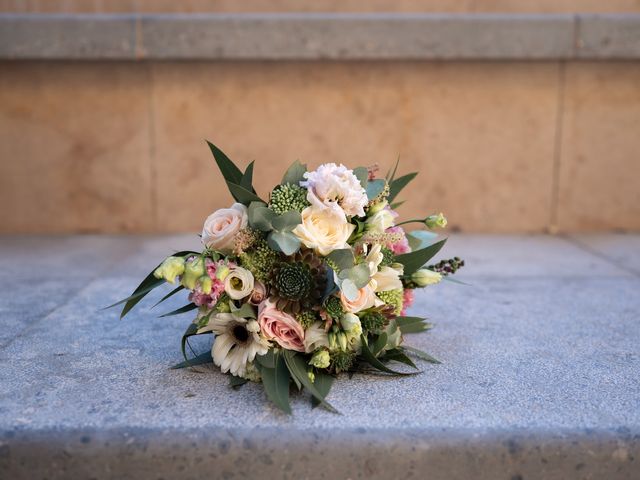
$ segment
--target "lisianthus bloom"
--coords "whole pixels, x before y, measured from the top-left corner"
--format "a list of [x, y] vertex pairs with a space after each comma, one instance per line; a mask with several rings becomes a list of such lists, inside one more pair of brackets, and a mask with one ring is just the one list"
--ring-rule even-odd
[[234, 239], [237, 233], [248, 225], [247, 207], [239, 203], [234, 203], [230, 208], [220, 209], [211, 214], [205, 221], [202, 233], [202, 242], [209, 248], [225, 254], [231, 254], [234, 247]]
[[424, 268], [418, 270], [411, 275], [411, 279], [414, 283], [420, 287], [423, 287], [439, 283], [442, 279], [442, 275], [440, 273]]
[[310, 361], [309, 360], [309, 364], [317, 368], [328, 368], [330, 364], [330, 356], [328, 350], [317, 350], [313, 355]]
[[229, 373], [241, 377], [245, 375], [248, 362], [252, 362], [256, 355], [263, 355], [267, 353], [269, 346], [268, 342], [259, 335], [260, 328], [256, 320], [241, 318], [231, 313], [219, 313], [212, 316], [206, 326], [199, 329], [198, 334], [211, 331], [217, 335], [212, 348], [212, 355], [214, 363], [221, 368], [222, 373]]
[[370, 251], [366, 252], [366, 245], [365, 249], [366, 254], [365, 263], [369, 266], [370, 276], [376, 275], [379, 265], [383, 261], [384, 257], [381, 251], [381, 244], [375, 244], [368, 250]]
[[187, 261], [185, 265], [184, 273], [181, 280], [183, 286], [188, 289], [191, 290], [195, 289], [201, 277], [205, 275], [205, 262], [201, 256], [195, 256]]
[[447, 220], [443, 214], [444, 213], [438, 213], [440, 214], [430, 216], [426, 218], [425, 223], [426, 226], [431, 229], [438, 227], [441, 228], [445, 228], [447, 224]]
[[[315, 322], [305, 331], [304, 346], [304, 351], [308, 353], [312, 352], [319, 348], [329, 346], [329, 340], [328, 335], [325, 329], [325, 324], [322, 322]], [[324, 368], [323, 366], [318, 368]]]
[[366, 192], [358, 179], [351, 170], [341, 164], [329, 163], [320, 166], [314, 171], [304, 173], [305, 180], [300, 182], [300, 185], [308, 189], [307, 200], [314, 206], [318, 208], [328, 208], [339, 213], [349, 216], [365, 216], [364, 209], [368, 201]]
[[343, 214], [337, 214], [331, 209], [322, 209], [311, 206], [304, 209], [301, 214], [302, 222], [294, 228], [293, 232], [305, 246], [312, 249], [318, 254], [324, 256], [328, 255], [334, 250], [348, 247], [347, 241], [354, 230], [355, 226], [347, 221]]
[[231, 268], [229, 274], [225, 276], [224, 283], [225, 290], [229, 297], [235, 300], [239, 300], [248, 296], [253, 292], [254, 286], [254, 278], [251, 272], [241, 267], [236, 266]]
[[375, 292], [394, 290], [401, 290], [403, 287], [402, 283], [399, 277], [402, 273], [402, 271], [388, 266], [384, 266], [372, 277], [376, 284]]
[[365, 227], [367, 230], [376, 233], [382, 233], [386, 230], [394, 225], [394, 216], [389, 208], [385, 208], [375, 213], [366, 220]]
[[301, 352], [305, 352], [304, 342], [305, 332], [301, 325], [290, 315], [277, 309], [274, 303], [270, 300], [266, 299], [259, 305], [258, 312], [258, 321], [264, 337], [277, 343], [282, 347], [289, 350], [293, 350]]

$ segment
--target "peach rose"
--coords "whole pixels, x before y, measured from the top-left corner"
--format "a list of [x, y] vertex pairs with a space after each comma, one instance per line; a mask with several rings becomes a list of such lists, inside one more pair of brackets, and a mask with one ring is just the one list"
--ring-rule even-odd
[[234, 203], [230, 208], [220, 209], [211, 214], [205, 221], [202, 233], [202, 241], [207, 247], [225, 254], [230, 254], [234, 246], [234, 239], [237, 233], [248, 225], [247, 207], [239, 203]]
[[362, 288], [358, 290], [358, 295], [354, 300], [350, 300], [340, 291], [340, 298], [345, 311], [352, 313], [356, 313], [363, 310], [373, 307], [375, 303], [375, 298], [374, 290], [369, 283]]
[[304, 331], [301, 325], [290, 315], [277, 309], [273, 303], [267, 299], [262, 302], [258, 308], [258, 320], [263, 336], [269, 340], [273, 340], [285, 349], [305, 352], [304, 341]]

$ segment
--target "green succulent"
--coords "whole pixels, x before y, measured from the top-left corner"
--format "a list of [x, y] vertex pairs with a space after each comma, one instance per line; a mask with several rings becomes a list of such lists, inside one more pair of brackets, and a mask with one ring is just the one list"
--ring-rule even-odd
[[377, 332], [383, 329], [387, 323], [387, 319], [381, 312], [374, 310], [367, 312], [360, 317], [362, 329], [369, 332]]
[[344, 315], [345, 311], [339, 298], [335, 296], [329, 296], [325, 301], [323, 305], [328, 315], [334, 319], [339, 320]]
[[296, 211], [300, 212], [310, 205], [310, 204], [306, 197], [307, 193], [307, 190], [295, 184], [285, 184], [283, 185], [279, 185], [271, 192], [269, 205], [272, 210], [279, 215], [289, 211]]
[[274, 294], [281, 297], [291, 300], [301, 300], [308, 296], [310, 292], [313, 279], [309, 267], [301, 263], [280, 263], [273, 271], [271, 277], [271, 284], [274, 289]]

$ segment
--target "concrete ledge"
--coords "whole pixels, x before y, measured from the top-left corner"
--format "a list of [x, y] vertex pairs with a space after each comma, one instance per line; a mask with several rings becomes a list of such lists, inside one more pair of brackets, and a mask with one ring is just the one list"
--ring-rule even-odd
[[174, 14], [152, 15], [104, 15], [0, 14], [0, 59], [39, 60], [98, 60], [102, 59], [141, 60], [333, 60], [388, 59], [431, 60], [630, 59], [640, 58], [640, 15], [490, 14], [389, 14]]

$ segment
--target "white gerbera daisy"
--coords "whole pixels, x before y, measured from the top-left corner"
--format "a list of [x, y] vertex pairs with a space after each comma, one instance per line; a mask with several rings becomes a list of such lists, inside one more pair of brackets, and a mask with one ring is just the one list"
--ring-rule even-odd
[[199, 329], [198, 333], [212, 331], [216, 336], [212, 349], [213, 362], [222, 369], [223, 374], [229, 372], [234, 375], [242, 377], [246, 374], [247, 363], [253, 361], [256, 355], [263, 355], [267, 353], [269, 346], [268, 341], [259, 335], [260, 329], [257, 320], [241, 318], [231, 313], [219, 313], [212, 316], [206, 326]]

